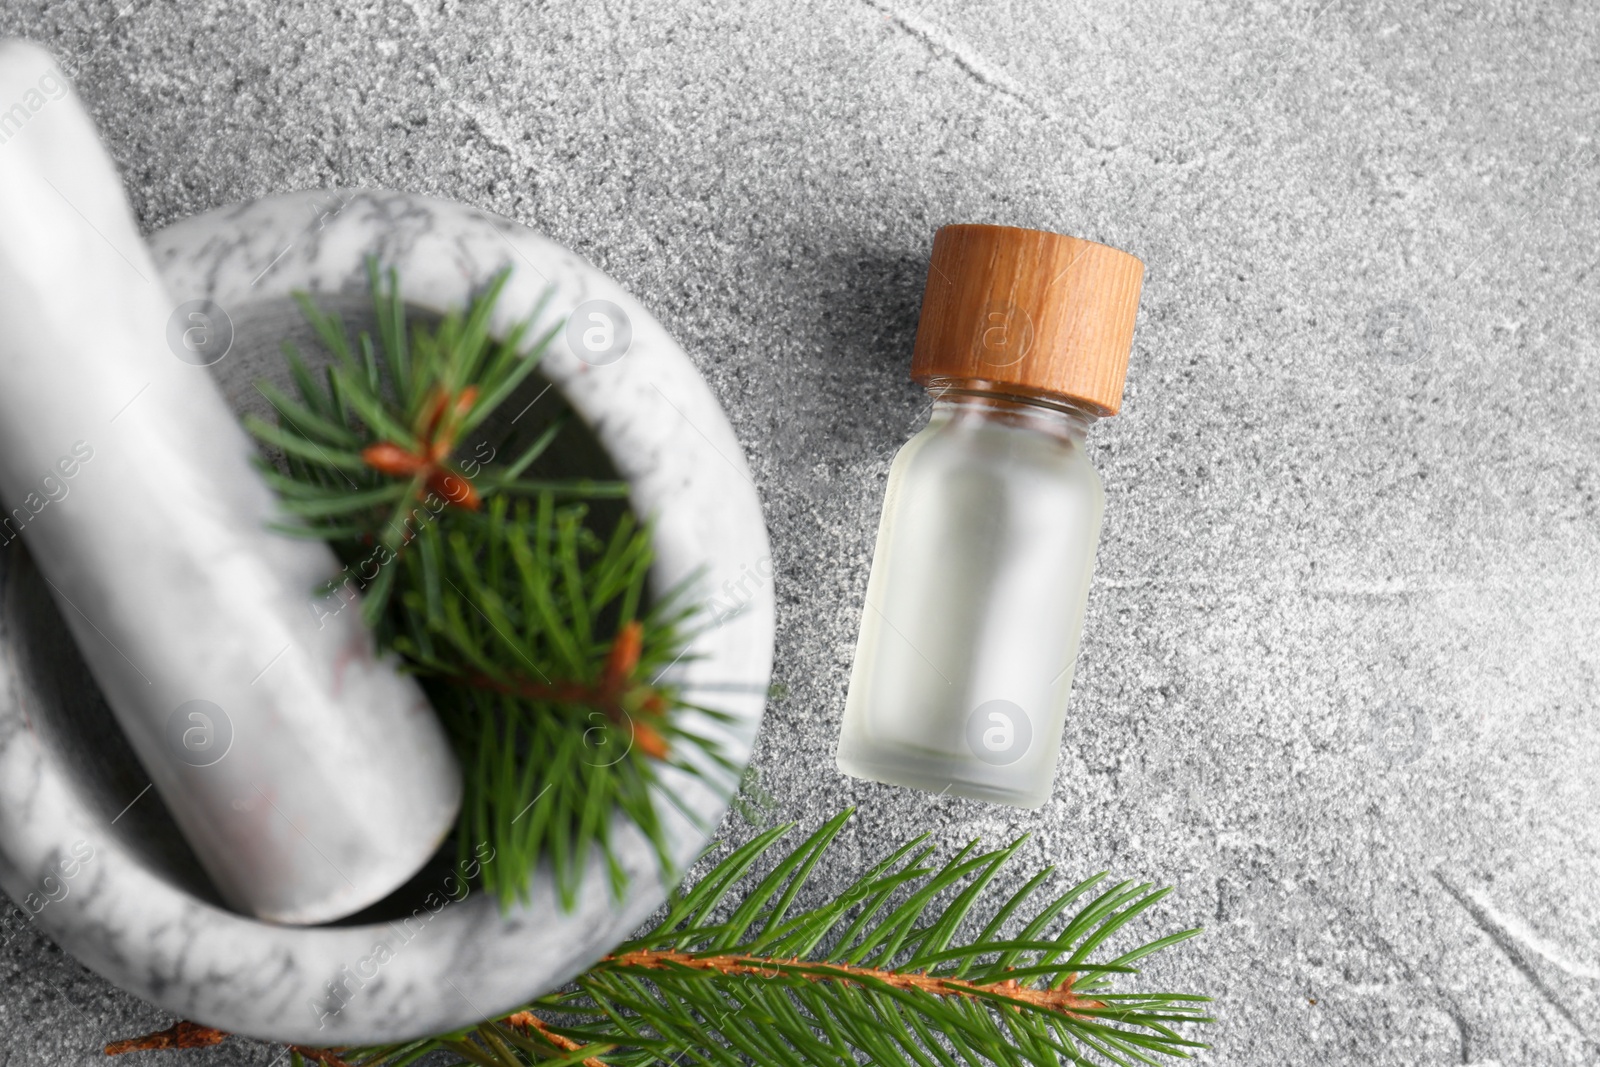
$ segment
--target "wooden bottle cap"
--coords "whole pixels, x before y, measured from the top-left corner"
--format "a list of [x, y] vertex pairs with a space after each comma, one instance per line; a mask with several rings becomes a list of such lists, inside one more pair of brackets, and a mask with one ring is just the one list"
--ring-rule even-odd
[[924, 385], [934, 378], [979, 379], [1020, 391], [1052, 394], [1087, 406], [1101, 415], [1115, 415], [1120, 407], [1144, 269], [1138, 258], [1102, 244], [1044, 231], [994, 225], [952, 225], [939, 228], [935, 237], [912, 362], [911, 378]]

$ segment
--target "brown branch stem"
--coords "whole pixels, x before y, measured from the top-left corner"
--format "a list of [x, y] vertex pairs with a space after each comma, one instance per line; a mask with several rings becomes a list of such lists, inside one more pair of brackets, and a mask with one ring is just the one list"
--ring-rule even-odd
[[[573, 1052], [585, 1047], [577, 1042], [551, 1030], [543, 1020], [528, 1011], [520, 1011], [506, 1018], [504, 1022], [525, 1031], [534, 1030], [551, 1045], [565, 1052]], [[597, 1057], [587, 1057], [582, 1062], [583, 1067], [610, 1067], [605, 1062]]]
[[984, 1000], [995, 995], [1009, 999], [1018, 1011], [1023, 1004], [1069, 1016], [1105, 1007], [1105, 1003], [1073, 992], [1074, 974], [1059, 988], [1035, 988], [1011, 979], [990, 983], [976, 983], [961, 979], [848, 964], [730, 954], [700, 955], [674, 950], [639, 950], [607, 957], [601, 962], [616, 966], [663, 970], [680, 967], [732, 975], [758, 975], [768, 979], [787, 972], [815, 981], [833, 981], [864, 986], [868, 981], [939, 996], [958, 996]]
[[[188, 1021], [180, 1021], [172, 1027], [135, 1038], [127, 1039], [107, 1044], [103, 1049], [105, 1056], [116, 1056], [134, 1052], [212, 1047], [221, 1043], [229, 1036], [228, 1032]], [[287, 1048], [312, 1062], [328, 1067], [348, 1067], [347, 1063], [331, 1050], [292, 1045]]]
[[229, 1035], [225, 1032], [188, 1021], [180, 1021], [172, 1027], [137, 1037], [107, 1044], [103, 1049], [105, 1056], [114, 1056], [141, 1051], [209, 1047], [220, 1043]]

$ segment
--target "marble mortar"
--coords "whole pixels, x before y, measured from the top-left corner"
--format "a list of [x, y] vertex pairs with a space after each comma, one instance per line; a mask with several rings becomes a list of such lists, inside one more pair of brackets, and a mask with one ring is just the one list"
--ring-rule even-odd
[[[638, 831], [619, 825], [615, 837], [631, 886], [620, 903], [609, 898], [597, 857], [590, 858], [585, 891], [572, 912], [560, 911], [548, 876], [539, 876], [531, 900], [505, 913], [487, 896], [453, 881], [447, 856], [389, 901], [337, 926], [295, 928], [258, 922], [225, 909], [200, 874], [86, 672], [42, 581], [19, 542], [0, 550], [0, 884], [64, 949], [113, 982], [182, 1017], [246, 1035], [302, 1044], [345, 1045], [399, 1040], [452, 1029], [504, 1012], [576, 975], [644, 921], [665, 897], [651, 850]], [[590, 300], [607, 300], [627, 318], [632, 334], [625, 354], [613, 361], [581, 357], [560, 333], [527, 389], [506, 406], [507, 418], [541, 426], [564, 407], [579, 416], [563, 447], [579, 473], [616, 474], [628, 480], [634, 511], [654, 517], [654, 592], [689, 580], [707, 596], [727, 592], [738, 609], [719, 613], [673, 670], [691, 697], [734, 715], [733, 724], [696, 721], [740, 765], [748, 760], [770, 681], [774, 625], [770, 554], [759, 502], [739, 445], [716, 399], [681, 349], [625, 291], [581, 258], [515, 222], [448, 201], [374, 189], [297, 192], [215, 210], [163, 229], [150, 242], [178, 311], [199, 307], [218, 336], [208, 338], [210, 367], [236, 410], [266, 410], [252, 383], [263, 376], [283, 382], [280, 340], [309, 337], [290, 296], [301, 289], [357, 324], [367, 304], [366, 257], [396, 268], [412, 314], [435, 315], [462, 305], [503, 267], [512, 270], [493, 328], [500, 333], [531, 312], [547, 285], [554, 293], [540, 321], [549, 324]], [[681, 870], [703, 847], [739, 782], [724, 771], [699, 779], [668, 769], [679, 806], [662, 804], [672, 852]]]

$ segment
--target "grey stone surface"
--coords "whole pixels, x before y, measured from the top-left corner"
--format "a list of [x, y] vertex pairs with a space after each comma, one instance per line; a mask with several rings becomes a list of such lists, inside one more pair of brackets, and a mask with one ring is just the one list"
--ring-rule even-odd
[[[520, 219], [586, 255], [638, 295], [697, 359], [741, 434], [769, 512], [779, 594], [778, 674], [789, 694], [770, 709], [755, 759], [783, 814], [808, 821], [847, 802], [861, 805], [850, 848], [865, 852], [924, 828], [946, 843], [1031, 831], [1025, 859], [1076, 874], [1105, 868], [1176, 885], [1155, 924], [1205, 923], [1208, 934], [1150, 968], [1145, 980], [1219, 998], [1210, 1063], [1578, 1065], [1600, 1061], [1600, 718], [1600, 512], [1596, 120], [1600, 107], [1600, 14], [1592, 6], [1298, 3], [1286, 7], [833, 2], [733, 5], [135, 2], [127, 7], [12, 0], [0, 13], [0, 33], [33, 37], [58, 51], [97, 116], [147, 229], [216, 205], [313, 185], [388, 186], [451, 197]], [[905, 372], [932, 229], [957, 220], [1038, 226], [1095, 238], [1139, 254], [1149, 268], [1124, 413], [1091, 435], [1109, 509], [1054, 801], [1031, 814], [842, 779], [831, 761], [887, 462], [924, 407]], [[10, 909], [0, 921], [0, 1066], [87, 1064], [104, 1041], [171, 1021], [82, 971]], [[187, 1057], [192, 1064], [269, 1064], [272, 1048], [239, 1044]]]

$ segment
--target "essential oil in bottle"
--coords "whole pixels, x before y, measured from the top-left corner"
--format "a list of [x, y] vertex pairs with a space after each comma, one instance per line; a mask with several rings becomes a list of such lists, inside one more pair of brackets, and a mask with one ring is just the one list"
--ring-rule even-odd
[[891, 466], [837, 754], [839, 769], [857, 777], [1032, 808], [1049, 799], [1104, 508], [1101, 484], [1084, 451], [1090, 425], [1119, 411], [1143, 273], [1139, 259], [1105, 245], [1047, 232], [987, 225], [955, 225], [936, 233], [910, 374], [934, 399], [929, 423], [901, 449]]

